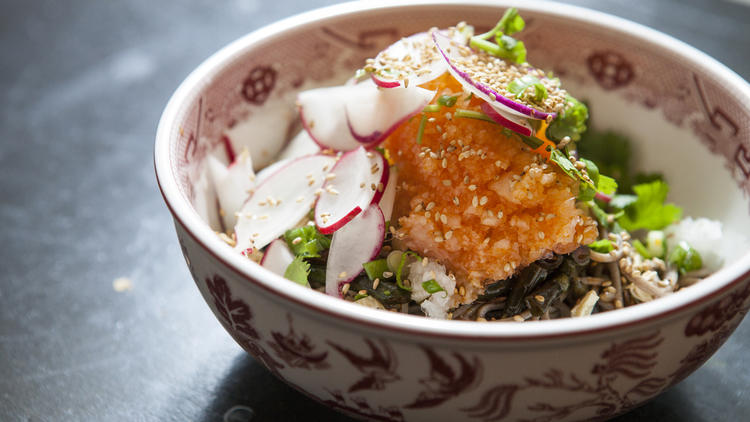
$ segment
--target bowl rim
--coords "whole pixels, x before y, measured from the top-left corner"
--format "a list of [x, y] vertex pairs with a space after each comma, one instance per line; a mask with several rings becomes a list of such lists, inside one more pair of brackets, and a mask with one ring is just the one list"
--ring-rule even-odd
[[707, 281], [675, 294], [635, 306], [582, 318], [569, 318], [541, 321], [528, 321], [523, 324], [485, 324], [468, 321], [439, 320], [372, 309], [320, 293], [293, 283], [283, 282], [283, 278], [242, 257], [217, 237], [181, 193], [172, 169], [169, 139], [179, 113], [186, 101], [192, 100], [197, 88], [203, 85], [235, 57], [287, 30], [342, 16], [365, 13], [370, 11], [432, 5], [464, 7], [469, 6], [487, 6], [501, 9], [512, 6], [607, 29], [668, 50], [700, 69], [709, 71], [734, 89], [737, 96], [750, 107], [750, 85], [740, 76], [710, 56], [683, 42], [649, 27], [601, 12], [581, 7], [547, 1], [481, 0], [460, 1], [456, 0], [388, 0], [379, 2], [358, 1], [339, 4], [301, 13], [260, 28], [230, 43], [209, 57], [188, 75], [171, 96], [159, 121], [154, 148], [154, 165], [158, 187], [173, 217], [202, 248], [241, 278], [264, 290], [277, 300], [288, 301], [314, 312], [343, 321], [389, 331], [452, 339], [488, 341], [505, 340], [535, 340], [595, 334], [633, 326], [662, 318], [667, 318], [704, 303], [724, 293], [750, 277], [750, 252], [746, 252], [740, 259], [711, 276]]

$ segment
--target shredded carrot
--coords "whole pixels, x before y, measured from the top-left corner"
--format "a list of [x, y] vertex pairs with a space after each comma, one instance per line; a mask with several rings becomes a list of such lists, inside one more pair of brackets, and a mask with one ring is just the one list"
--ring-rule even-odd
[[539, 147], [533, 150], [533, 152], [542, 156], [547, 160], [549, 160], [551, 155], [551, 151], [556, 148], [556, 144], [548, 139], [546, 136], [546, 131], [548, 127], [548, 123], [543, 120], [540, 127], [535, 136], [538, 139], [543, 142]]

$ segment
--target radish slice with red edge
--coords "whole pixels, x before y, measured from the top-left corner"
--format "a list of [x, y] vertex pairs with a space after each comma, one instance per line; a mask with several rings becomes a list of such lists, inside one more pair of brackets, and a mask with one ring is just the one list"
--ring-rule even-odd
[[[383, 88], [389, 88], [417, 86], [433, 80], [437, 78], [447, 71], [448, 66], [435, 46], [430, 33], [422, 32], [401, 39], [380, 52], [369, 65], [370, 75], [375, 84]], [[458, 43], [465, 44], [468, 39], [467, 32], [458, 30], [454, 27], [441, 31]]]
[[264, 254], [260, 264], [263, 267], [283, 277], [286, 271], [287, 267], [291, 264], [294, 259], [294, 255], [291, 251], [286, 243], [283, 239], [276, 239], [270, 243]]
[[397, 167], [391, 167], [389, 170], [388, 182], [378, 205], [379, 205], [384, 215], [384, 218], [386, 222], [390, 221], [395, 200], [396, 188], [398, 181], [398, 171]]
[[243, 251], [253, 247], [258, 249], [262, 248], [294, 226], [306, 216], [317, 198], [316, 193], [325, 183], [325, 176], [334, 167], [336, 157], [318, 154], [295, 159], [272, 174], [259, 184], [240, 210], [238, 220], [235, 226], [236, 244], [235, 249]]
[[382, 211], [377, 205], [373, 204], [351, 221], [333, 234], [326, 267], [326, 294], [341, 297], [341, 289], [343, 285], [349, 283], [363, 271], [363, 264], [372, 260], [379, 254], [385, 235], [385, 222]]
[[448, 65], [448, 70], [454, 78], [458, 81], [470, 92], [489, 103], [499, 114], [544, 120], [544, 119], [555, 119], [557, 113], [541, 111], [505, 97], [487, 85], [474, 79], [465, 71], [461, 69], [460, 62], [470, 55], [482, 55], [486, 53], [473, 50], [469, 47], [456, 43], [450, 38], [437, 31], [432, 34], [435, 44]]
[[323, 148], [328, 148], [338, 151], [349, 151], [361, 146], [373, 148], [382, 141], [403, 122], [423, 109], [434, 96], [435, 92], [416, 87], [381, 90], [372, 81], [367, 80], [359, 84], [351, 86], [342, 86], [313, 89], [299, 93], [297, 101], [303, 125], [313, 140]]
[[207, 165], [212, 177], [215, 187], [223, 221], [224, 228], [232, 228], [236, 223], [236, 214], [250, 195], [250, 190], [255, 184], [255, 175], [252, 160], [247, 149], [243, 150], [228, 167], [226, 166], [213, 156], [209, 156], [207, 160]]
[[432, 91], [417, 87], [390, 89], [385, 90], [374, 88], [364, 90], [356, 101], [348, 101], [345, 107], [346, 122], [350, 133], [358, 142], [369, 145], [380, 143], [384, 139], [406, 120], [422, 111], [435, 95], [437, 91]]
[[320, 195], [315, 207], [315, 222], [320, 232], [324, 234], [332, 234], [350, 221], [371, 204], [379, 201], [388, 182], [389, 176], [389, 166], [384, 157], [377, 151], [366, 151], [363, 146], [342, 155], [327, 177], [329, 179], [322, 188]]
[[[429, 33], [423, 32], [400, 39], [378, 54], [371, 65], [373, 69], [370, 75], [375, 84], [383, 88], [389, 88], [417, 86], [435, 79], [447, 71], [447, 65], [436, 49]], [[413, 69], [414, 65], [419, 66], [418, 70]]]
[[526, 119], [515, 117], [506, 117], [499, 112], [487, 102], [483, 102], [480, 106], [483, 112], [495, 122], [511, 130], [525, 136], [534, 136], [534, 130]]

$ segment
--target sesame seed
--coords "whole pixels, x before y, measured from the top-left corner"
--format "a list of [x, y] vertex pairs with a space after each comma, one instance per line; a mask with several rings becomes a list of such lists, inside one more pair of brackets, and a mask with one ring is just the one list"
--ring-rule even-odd
[[459, 198], [456, 196], [454, 196], [453, 199], [453, 201], [455, 205], [459, 205]]
[[447, 224], [447, 218], [445, 214], [443, 214], [440, 216], [440, 220], [443, 224]]
[[347, 277], [347, 273], [346, 271], [342, 271], [339, 275], [338, 277], [342, 279]]
[[511, 271], [511, 267], [509, 263], [506, 263], [504, 266], [504, 270], [505, 272], [509, 272]]
[[447, 168], [447, 159], [445, 158], [444, 157], [442, 161], [441, 165], [442, 163], [442, 168]]
[[297, 198], [296, 201], [298, 203], [300, 203], [304, 201], [304, 197], [302, 196], [301, 196]]
[[451, 180], [447, 179], [443, 179], [445, 180], [442, 180], [442, 184], [445, 186], [451, 186]]
[[479, 202], [481, 206], [482, 205], [485, 205], [488, 201], [488, 200], [487, 196], [482, 196]]
[[477, 189], [476, 185], [473, 184], [471, 185], [467, 188], [471, 191], [475, 191]]
[[453, 231], [451, 230], [445, 233], [445, 239], [448, 239], [452, 238], [453, 234]]
[[316, 181], [312, 179], [308, 181], [308, 186], [312, 186], [315, 182]]
[[426, 207], [427, 212], [428, 211], [432, 210], [435, 206], [435, 203], [434, 202], [430, 202]]
[[388, 278], [392, 277], [393, 276], [393, 272], [388, 271], [384, 271], [386, 272], [383, 272], [383, 277]]
[[537, 302], [542, 303], [546, 302], [544, 296], [540, 295], [535, 295], [534, 298]]
[[330, 173], [325, 176], [325, 180], [332, 180], [336, 178], [336, 175], [334, 173]]
[[293, 239], [292, 244], [296, 245], [300, 243], [302, 240], [302, 238], [301, 237], [297, 237]]
[[429, 219], [431, 217], [432, 213], [428, 211], [425, 212], [425, 217]]
[[477, 207], [478, 205], [478, 200], [477, 196], [474, 196], [472, 200], [472, 205], [473, 207]]
[[377, 289], [378, 285], [379, 287], [380, 280], [381, 279], [377, 278], [373, 281], [373, 285], [372, 287], [373, 289]]
[[459, 291], [459, 295], [463, 297], [464, 296], [466, 295], [466, 290], [464, 286], [460, 286]]
[[520, 315], [516, 315], [512, 318], [517, 322], [522, 322], [526, 320]]
[[496, 167], [501, 167], [502, 165], [501, 161], [500, 160], [496, 160], [498, 161], [494, 161], [496, 162], [494, 163]]
[[366, 186], [367, 185], [363, 182], [364, 183], [360, 183], [360, 188], [363, 188], [363, 190]]
[[348, 283], [343, 286], [341, 291], [342, 295], [346, 295], [348, 292], [350, 288], [350, 283], [349, 285]]
[[437, 120], [433, 117], [431, 117], [426, 120], [431, 123], [436, 121]]
[[422, 204], [423, 203], [419, 203], [414, 209], [415, 212], [417, 213], [423, 211], [424, 208]]
[[544, 239], [545, 237], [545, 233], [541, 231], [539, 231], [537, 235], [538, 238], [540, 239]]

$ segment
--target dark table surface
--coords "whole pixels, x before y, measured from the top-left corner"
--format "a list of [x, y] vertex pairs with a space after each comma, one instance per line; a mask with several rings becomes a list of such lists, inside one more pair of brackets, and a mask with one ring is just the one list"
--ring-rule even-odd
[[[333, 3], [329, 0], [57, 1], [5, 0], [0, 13], [0, 205], [0, 421], [210, 421], [349, 420], [301, 395], [275, 378], [239, 348], [216, 321], [194, 286], [180, 253], [171, 219], [157, 190], [152, 165], [152, 144], [157, 121], [169, 96], [186, 74], [216, 49], [252, 30], [295, 13]], [[652, 1], [578, 0], [570, 2], [598, 9], [658, 28], [709, 53], [750, 80], [750, 1]], [[750, 369], [741, 365], [750, 349], [750, 321], [745, 321], [722, 349], [694, 375], [650, 403], [616, 420], [747, 421], [750, 414]]]

